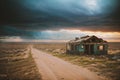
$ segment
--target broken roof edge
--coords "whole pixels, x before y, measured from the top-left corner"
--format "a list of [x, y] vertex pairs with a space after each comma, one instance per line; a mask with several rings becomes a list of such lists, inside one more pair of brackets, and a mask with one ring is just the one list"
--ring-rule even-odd
[[69, 41], [68, 43], [81, 43], [86, 41], [90, 39], [96, 37], [94, 38], [98, 39], [99, 43], [101, 40], [102, 44], [103, 42], [106, 43], [107, 43], [107, 41], [102, 39], [103, 38], [99, 38], [94, 35], [91, 36], [87, 35], [79, 38], [77, 37], [74, 39]]

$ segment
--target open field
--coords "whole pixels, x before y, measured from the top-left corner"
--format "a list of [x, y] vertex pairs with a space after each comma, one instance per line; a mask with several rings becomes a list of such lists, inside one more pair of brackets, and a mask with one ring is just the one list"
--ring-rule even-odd
[[30, 44], [34, 45], [32, 46], [43, 51], [45, 51], [49, 53], [54, 56], [56, 56], [60, 58], [73, 64], [74, 64], [85, 67], [94, 72], [98, 75], [105, 78], [107, 80], [120, 80], [119, 72], [120, 70], [120, 43], [109, 43], [109, 55], [98, 56], [92, 55], [73, 55], [65, 54], [65, 47], [66, 47], [65, 43], [34, 43], [36, 44], [29, 43], [24, 44], [22, 43], [1, 43], [0, 46], [0, 80], [41, 80], [41, 76], [40, 75], [32, 57], [30, 53], [31, 53], [31, 51], [28, 47], [29, 44]]
[[114, 54], [118, 53], [119, 55], [120, 51], [120, 42], [114, 42], [116, 43], [112, 42], [110, 43], [109, 44], [109, 49], [108, 53], [110, 54]]
[[30, 49], [26, 48], [29, 46], [26, 44], [21, 44], [13, 43], [15, 44], [10, 43], [8, 44], [6, 43], [2, 44], [1, 42], [0, 47], [0, 80], [41, 80], [41, 78], [36, 66], [33, 59], [32, 58], [30, 51]]
[[110, 54], [106, 55], [97, 56], [93, 55], [73, 55], [65, 54], [65, 43], [47, 43], [45, 44], [34, 44], [34, 47], [47, 52], [53, 55], [63, 59], [66, 61], [70, 62], [77, 65], [85, 67], [94, 72], [100, 76], [105, 78], [105, 80], [120, 80], [120, 74], [119, 76], [120, 72], [119, 73], [120, 69], [120, 43], [109, 43], [109, 48], [108, 53]]

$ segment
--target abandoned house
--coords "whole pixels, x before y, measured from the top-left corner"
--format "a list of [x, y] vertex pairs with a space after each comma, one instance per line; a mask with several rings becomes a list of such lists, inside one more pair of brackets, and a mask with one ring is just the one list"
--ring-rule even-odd
[[66, 49], [67, 53], [73, 54], [77, 54], [75, 53], [80, 54], [107, 54], [108, 46], [108, 45], [107, 41], [104, 40], [95, 36], [85, 36], [80, 38], [76, 37], [75, 40], [70, 40], [66, 45]]

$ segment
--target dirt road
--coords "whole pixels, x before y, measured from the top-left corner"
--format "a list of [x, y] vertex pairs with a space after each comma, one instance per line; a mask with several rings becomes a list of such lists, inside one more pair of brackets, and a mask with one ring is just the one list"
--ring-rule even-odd
[[46, 53], [41, 51], [34, 48], [31, 48], [32, 53], [33, 57], [34, 58], [38, 68], [43, 80], [102, 80], [94, 73], [93, 73], [86, 69], [72, 64], [58, 58]]

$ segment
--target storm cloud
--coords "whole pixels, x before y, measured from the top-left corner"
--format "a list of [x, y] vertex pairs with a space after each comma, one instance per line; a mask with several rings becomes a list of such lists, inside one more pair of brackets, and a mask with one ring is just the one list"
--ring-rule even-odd
[[120, 0], [0, 0], [0, 29], [1, 33], [0, 34], [1, 36], [5, 35], [24, 36], [24, 35], [29, 36], [33, 36], [36, 30], [37, 31], [53, 30], [68, 29], [73, 29], [87, 31], [93, 31], [112, 32], [120, 32], [120, 27], [119, 29], [120, 23]]

